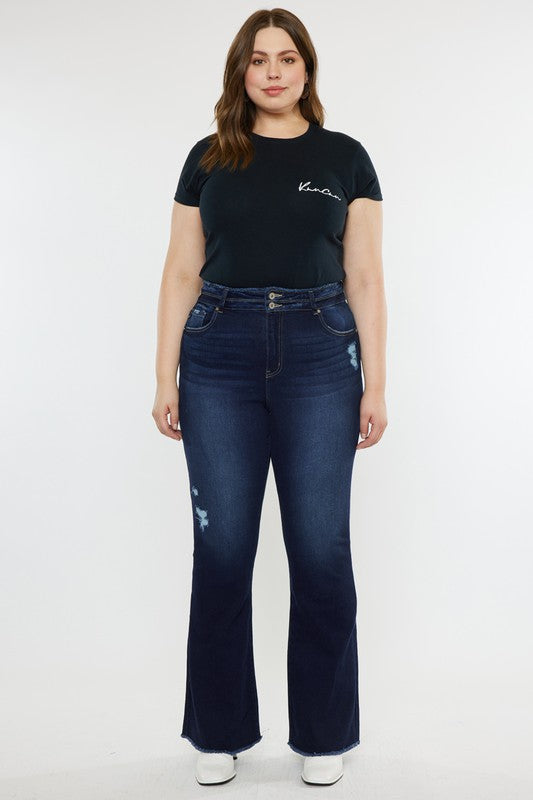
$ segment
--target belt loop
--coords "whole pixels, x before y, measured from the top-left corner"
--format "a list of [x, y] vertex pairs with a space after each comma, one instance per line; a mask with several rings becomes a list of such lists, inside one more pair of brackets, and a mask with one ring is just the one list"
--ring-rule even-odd
[[223, 307], [225, 303], [226, 297], [228, 293], [229, 289], [226, 285], [222, 291], [222, 295], [219, 301], [219, 306]]
[[211, 303], [216, 302], [217, 308], [225, 305], [225, 301], [229, 290], [228, 286], [224, 286], [221, 291], [217, 288], [213, 288], [213, 291], [208, 291], [212, 288], [208, 284], [207, 288], [204, 283], [201, 290], [200, 297], [205, 297]]
[[312, 289], [309, 289], [308, 291], [310, 303], [312, 309], [316, 309], [317, 305], [315, 300], [314, 293]]

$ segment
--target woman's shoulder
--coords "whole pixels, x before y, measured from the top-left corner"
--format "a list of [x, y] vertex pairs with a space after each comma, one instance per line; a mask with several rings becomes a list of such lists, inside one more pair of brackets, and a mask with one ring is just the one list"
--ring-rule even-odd
[[343, 131], [328, 129], [321, 127], [321, 135], [328, 140], [328, 144], [344, 149], [349, 152], [356, 150], [361, 146], [361, 142], [353, 136]]
[[194, 142], [189, 148], [189, 155], [196, 155], [200, 156], [208, 148], [216, 134], [211, 133], [200, 139]]

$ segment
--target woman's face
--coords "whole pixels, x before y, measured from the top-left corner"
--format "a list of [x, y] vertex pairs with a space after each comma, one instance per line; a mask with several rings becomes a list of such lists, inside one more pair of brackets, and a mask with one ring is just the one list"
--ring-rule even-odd
[[[259, 109], [269, 113], [285, 113], [291, 110], [299, 100], [308, 76], [303, 58], [298, 52], [292, 39], [284, 29], [273, 27], [267, 27], [257, 32], [254, 42], [254, 50], [245, 74], [245, 89], [250, 99]], [[266, 89], [273, 86], [284, 87], [279, 91], [269, 93]]]

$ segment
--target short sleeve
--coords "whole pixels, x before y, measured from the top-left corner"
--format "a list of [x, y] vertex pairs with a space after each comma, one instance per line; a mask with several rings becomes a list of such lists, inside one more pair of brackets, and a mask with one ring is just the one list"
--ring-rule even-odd
[[376, 200], [381, 200], [383, 199], [380, 185], [376, 171], [368, 153], [361, 143], [357, 141], [357, 146], [354, 153], [352, 166], [351, 177], [352, 182], [351, 189], [348, 199], [348, 204], [358, 197], [365, 197]]
[[192, 147], [187, 156], [183, 165], [174, 197], [174, 200], [186, 205], [193, 206], [199, 206], [201, 191], [206, 174], [197, 164], [204, 150], [202, 139], [201, 140]]

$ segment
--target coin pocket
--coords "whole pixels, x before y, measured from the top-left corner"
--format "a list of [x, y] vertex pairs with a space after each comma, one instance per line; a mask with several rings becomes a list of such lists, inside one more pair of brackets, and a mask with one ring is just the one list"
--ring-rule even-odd
[[316, 314], [323, 328], [328, 332], [335, 335], [342, 336], [352, 334], [356, 331], [356, 323], [353, 313], [345, 299], [340, 302], [330, 306], [326, 306], [316, 309]]
[[184, 331], [197, 333], [208, 329], [215, 321], [219, 313], [216, 307], [198, 301], [190, 311], [184, 327]]

